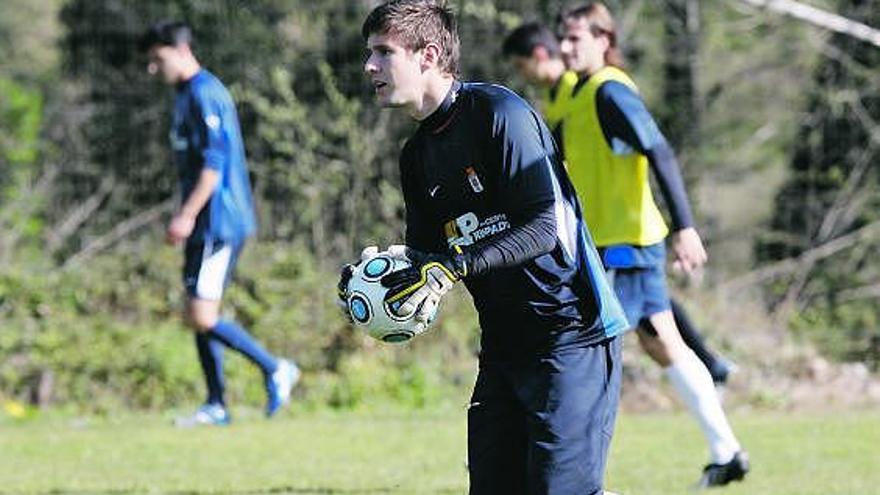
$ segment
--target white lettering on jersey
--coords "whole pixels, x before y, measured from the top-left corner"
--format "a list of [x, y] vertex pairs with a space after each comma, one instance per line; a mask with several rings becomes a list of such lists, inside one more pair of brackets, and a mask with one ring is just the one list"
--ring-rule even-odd
[[470, 245], [493, 236], [510, 228], [510, 224], [505, 214], [495, 214], [480, 221], [476, 214], [469, 212], [446, 224], [445, 230], [449, 247]]

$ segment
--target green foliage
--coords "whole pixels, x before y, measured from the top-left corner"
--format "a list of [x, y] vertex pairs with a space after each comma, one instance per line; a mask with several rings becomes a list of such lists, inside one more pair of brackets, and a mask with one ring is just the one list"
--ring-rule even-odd
[[37, 158], [38, 146], [38, 133], [40, 129], [42, 110], [42, 97], [39, 92], [27, 89], [11, 80], [0, 78], [0, 159], [12, 166], [23, 164], [33, 163]]
[[[814, 73], [815, 84], [808, 96], [806, 114], [800, 125], [790, 163], [790, 176], [777, 195], [769, 232], [755, 246], [760, 260], [777, 260], [796, 256], [880, 220], [880, 173], [875, 165], [880, 155], [880, 147], [876, 138], [880, 116], [880, 85], [876, 76], [880, 63], [880, 49], [843, 35], [834, 35]], [[772, 298], [792, 301], [804, 311], [794, 317], [794, 328], [818, 341], [825, 350], [838, 358], [864, 360], [877, 367], [880, 362], [880, 314], [872, 287], [880, 280], [879, 245], [876, 238], [869, 238], [818, 262], [802, 266], [792, 285], [786, 280], [770, 289]], [[880, 1], [841, 1], [838, 8], [847, 16], [870, 25], [880, 24]]]
[[[176, 317], [183, 295], [179, 275], [179, 252], [146, 245], [134, 246], [128, 253], [99, 259], [82, 267], [46, 276], [22, 271], [4, 271], [0, 276], [0, 328], [15, 330], [0, 332], [0, 355], [5, 356], [0, 373], [0, 390], [20, 400], [46, 405], [51, 403], [72, 404], [97, 412], [125, 407], [154, 409], [189, 403], [203, 391], [191, 334]], [[407, 345], [392, 346], [370, 341], [347, 325], [335, 305], [335, 275], [321, 272], [313, 256], [300, 246], [287, 244], [262, 244], [245, 251], [238, 282], [230, 288], [225, 312], [245, 325], [274, 353], [295, 358], [307, 373], [296, 399], [313, 407], [374, 408], [390, 403], [422, 408], [445, 400], [461, 388], [462, 377], [472, 372], [475, 335], [473, 316], [455, 297], [447, 304], [437, 325], [429, 334]], [[232, 402], [263, 403], [262, 380], [255, 368], [236, 356], [227, 360], [229, 393]]]
[[[363, 74], [363, 43], [359, 29], [371, 2], [294, 0], [10, 0], [0, 3], [0, 273], [0, 393], [40, 404], [67, 404], [99, 411], [125, 407], [153, 409], [192, 401], [202, 390], [191, 338], [175, 316], [180, 306], [179, 253], [155, 248], [150, 228], [132, 231], [119, 246], [61, 270], [65, 262], [98, 239], [175, 194], [176, 178], [166, 140], [172, 90], [148, 78], [136, 42], [145, 28], [157, 19], [182, 18], [195, 27], [197, 57], [231, 88], [239, 109], [261, 221], [260, 242], [249, 247], [225, 310], [248, 326], [273, 350], [297, 358], [307, 371], [297, 399], [307, 406], [375, 410], [387, 402], [427, 408], [464, 389], [472, 379], [478, 328], [471, 302], [460, 294], [449, 302], [436, 329], [404, 347], [385, 346], [365, 339], [344, 324], [332, 305], [336, 268], [368, 244], [388, 245], [403, 238], [397, 155], [415, 124], [402, 114], [377, 108]], [[831, 57], [813, 72], [818, 43], [798, 24], [722, 2], [701, 2], [699, 46], [669, 46], [685, 36], [681, 6], [692, 0], [662, 3], [621, 0], [607, 2], [620, 20], [621, 40], [631, 70], [653, 113], [662, 118], [691, 174], [721, 191], [726, 184], [714, 176], [744, 176], [792, 162], [792, 181], [780, 195], [772, 234], [760, 248], [772, 260], [810, 248], [817, 223], [853, 172], [853, 157], [869, 140], [852, 105], [859, 101], [877, 122], [876, 52], [840, 37], [833, 39]], [[875, 248], [865, 248], [846, 259], [825, 261], [804, 291], [805, 310], [792, 324], [841, 358], [877, 360], [876, 313], [866, 296], [878, 278]], [[449, 3], [459, 14], [462, 45], [462, 78], [504, 83], [529, 96], [530, 92], [500, 57], [500, 39], [522, 20], [538, 19], [552, 24], [563, 0], [456, 0]], [[243, 359], [228, 360], [230, 399], [254, 405], [263, 402], [259, 376]], [[866, 188], [854, 216], [841, 224], [835, 236], [875, 220], [877, 196]], [[851, 2], [844, 11], [877, 26], [876, 2]], [[807, 99], [809, 116], [797, 132], [800, 115], [790, 109]], [[867, 170], [863, 184], [876, 185], [876, 170]], [[699, 121], [698, 140], [685, 135]], [[790, 161], [788, 145], [795, 140], [800, 145]], [[774, 297], [788, 291], [788, 281], [781, 281]], [[723, 272], [729, 260], [712, 254]], [[710, 224], [707, 238], [717, 247]]]
[[0, 264], [6, 264], [18, 257], [21, 239], [33, 241], [42, 233], [43, 221], [32, 212], [42, 203], [42, 197], [33, 193], [30, 183], [41, 166], [40, 161], [44, 145], [40, 135], [43, 130], [44, 104], [43, 94], [39, 91], [12, 80], [0, 77]]
[[273, 69], [272, 90], [267, 95], [242, 85], [235, 89], [241, 103], [255, 117], [255, 152], [251, 157], [251, 168], [254, 172], [257, 195], [265, 200], [262, 218], [264, 236], [279, 239], [304, 238], [310, 249], [322, 260], [361, 248], [354, 244], [380, 240], [386, 243], [400, 239], [398, 223], [402, 207], [402, 198], [395, 185], [396, 171], [377, 164], [392, 164], [388, 127], [371, 125], [365, 119], [375, 113], [365, 111], [361, 102], [340, 92], [333, 70], [325, 61], [316, 66], [322, 94], [315, 100], [306, 103], [297, 93], [293, 72], [280, 67]]
[[0, 74], [19, 82], [44, 84], [50, 82], [57, 72], [59, 57], [56, 43], [59, 32], [57, 12], [63, 0], [4, 0], [0, 5]]

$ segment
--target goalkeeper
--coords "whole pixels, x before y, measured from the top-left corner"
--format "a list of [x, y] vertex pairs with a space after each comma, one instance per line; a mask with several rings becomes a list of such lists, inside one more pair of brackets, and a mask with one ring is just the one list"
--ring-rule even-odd
[[453, 14], [433, 0], [397, 0], [380, 5], [367, 17], [362, 30], [369, 54], [364, 66], [380, 106], [401, 108], [420, 124], [399, 157], [406, 214], [406, 236], [413, 267], [389, 274], [383, 280], [399, 313], [426, 319], [442, 296], [459, 281], [463, 281], [473, 297], [482, 327], [479, 371], [468, 414], [468, 463], [471, 494], [601, 494], [605, 464], [618, 404], [621, 375], [621, 334], [630, 326], [605, 279], [603, 269], [581, 217], [580, 208], [549, 131], [540, 118], [518, 95], [500, 86], [456, 80], [459, 46]]

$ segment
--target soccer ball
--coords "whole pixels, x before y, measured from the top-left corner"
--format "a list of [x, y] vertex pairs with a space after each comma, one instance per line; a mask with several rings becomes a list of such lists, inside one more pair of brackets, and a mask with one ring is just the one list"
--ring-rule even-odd
[[386, 252], [378, 252], [363, 260], [355, 267], [348, 285], [347, 306], [355, 326], [360, 328], [373, 338], [390, 343], [399, 343], [407, 341], [425, 331], [435, 315], [432, 315], [427, 324], [416, 320], [415, 313], [401, 316], [396, 311], [396, 306], [385, 301], [389, 289], [381, 284], [381, 278], [388, 274], [411, 266], [410, 262], [399, 257], [395, 257]]

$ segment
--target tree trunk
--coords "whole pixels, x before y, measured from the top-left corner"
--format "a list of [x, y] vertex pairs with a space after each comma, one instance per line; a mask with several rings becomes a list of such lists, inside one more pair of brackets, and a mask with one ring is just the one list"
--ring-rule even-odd
[[667, 109], [660, 117], [662, 129], [672, 145], [680, 154], [683, 163], [699, 140], [702, 106], [698, 90], [699, 39], [701, 26], [699, 0], [667, 0], [663, 3], [666, 58], [664, 65], [665, 84], [662, 93], [665, 103], [662, 107]]

